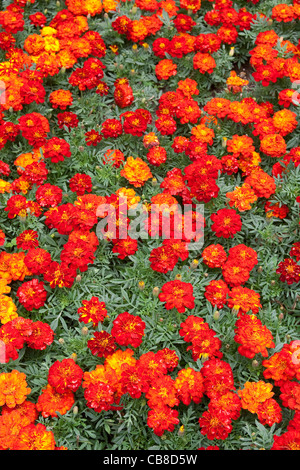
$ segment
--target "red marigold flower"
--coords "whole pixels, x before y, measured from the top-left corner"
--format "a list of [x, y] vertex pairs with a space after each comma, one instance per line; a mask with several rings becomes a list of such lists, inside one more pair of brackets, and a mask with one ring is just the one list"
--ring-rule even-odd
[[217, 211], [217, 213], [211, 215], [211, 220], [213, 221], [213, 225], [211, 227], [217, 237], [229, 238], [233, 238], [234, 234], [240, 231], [242, 227], [241, 219], [234, 209], [228, 209], [224, 208]]
[[29, 230], [24, 230], [21, 234], [16, 237], [17, 248], [20, 249], [24, 250], [28, 250], [39, 247], [38, 234], [35, 230], [27, 229]]
[[235, 392], [229, 390], [219, 396], [212, 397], [209, 403], [208, 408], [212, 413], [213, 415], [215, 411], [221, 410], [227, 412], [232, 420], [235, 420], [239, 418], [241, 410], [241, 402], [238, 396]]
[[207, 329], [200, 330], [199, 334], [196, 334], [192, 341], [192, 345], [187, 347], [187, 351], [191, 350], [193, 359], [195, 361], [202, 358], [218, 357], [220, 358], [224, 355], [220, 350], [222, 343], [220, 339], [216, 336], [216, 332], [209, 328]]
[[58, 125], [60, 129], [62, 129], [66, 126], [68, 130], [78, 127], [79, 120], [76, 114], [70, 111], [65, 111], [65, 112], [57, 114]]
[[47, 297], [47, 292], [44, 288], [44, 283], [37, 280], [39, 279], [33, 279], [23, 283], [18, 289], [16, 294], [20, 302], [26, 310], [30, 311], [34, 309], [38, 309], [44, 305]]
[[50, 253], [42, 248], [36, 247], [37, 248], [33, 248], [29, 249], [24, 259], [24, 262], [27, 267], [31, 273], [36, 274], [42, 274], [44, 273], [46, 268], [52, 261]]
[[193, 309], [195, 305], [194, 302], [195, 298], [193, 295], [193, 287], [191, 283], [183, 282], [179, 280], [173, 280], [175, 281], [170, 281], [164, 284], [162, 287], [161, 293], [159, 295], [159, 299], [161, 302], [165, 302], [165, 308], [168, 310], [175, 308], [177, 309], [179, 313], [185, 313], [186, 308]]
[[63, 194], [62, 189], [57, 186], [53, 185], [52, 186], [49, 182], [39, 186], [36, 192], [35, 197], [37, 201], [41, 207], [55, 207], [59, 205], [61, 203]]
[[173, 270], [178, 261], [178, 254], [169, 246], [164, 245], [156, 248], [153, 248], [150, 254], [149, 260], [151, 269], [158, 272], [165, 273]]
[[147, 423], [149, 427], [153, 429], [154, 434], [160, 437], [164, 434], [165, 431], [173, 431], [175, 426], [179, 423], [178, 415], [178, 411], [171, 408], [166, 405], [155, 406], [155, 409], [149, 410], [148, 414]]
[[206, 436], [209, 440], [220, 439], [225, 440], [228, 436], [232, 430], [230, 414], [226, 411], [220, 410], [209, 411], [205, 411], [199, 419], [200, 431], [202, 435]]
[[56, 361], [50, 366], [48, 374], [48, 383], [60, 394], [64, 394], [67, 390], [71, 390], [72, 392], [76, 392], [80, 386], [82, 381], [83, 373], [82, 369], [71, 358], [67, 358], [60, 361]]
[[277, 268], [276, 273], [280, 274], [279, 278], [281, 282], [285, 282], [289, 285], [293, 284], [294, 283], [298, 283], [300, 280], [300, 265], [297, 264], [293, 259], [289, 258], [285, 258], [284, 261], [280, 262]]
[[113, 240], [113, 245], [112, 252], [114, 253], [118, 253], [118, 258], [121, 259], [125, 259], [125, 257], [135, 254], [138, 248], [138, 243], [136, 239], [132, 239], [131, 237], [127, 236], [127, 238], [118, 240], [119, 239]]
[[161, 359], [163, 363], [167, 366], [167, 371], [171, 372], [177, 367], [179, 360], [179, 358], [174, 350], [171, 350], [167, 348], [163, 348], [165, 349], [159, 350], [157, 351], [156, 356], [157, 358]]
[[56, 163], [60, 161], [64, 161], [64, 157], [69, 158], [71, 157], [70, 145], [65, 139], [54, 136], [46, 142], [43, 148], [43, 154], [45, 158], [50, 158], [52, 163]]
[[119, 84], [115, 86], [114, 97], [115, 102], [118, 107], [123, 108], [130, 106], [134, 100], [133, 91], [131, 87], [128, 83], [123, 83], [125, 84]]
[[192, 401], [197, 404], [200, 403], [204, 392], [203, 377], [200, 371], [196, 371], [189, 367], [179, 371], [174, 384], [176, 391], [177, 396], [180, 401], [186, 405], [189, 405]]
[[48, 324], [41, 321], [36, 321], [31, 324], [32, 330], [30, 334], [26, 339], [27, 346], [31, 348], [38, 350], [44, 350], [49, 345], [51, 345], [54, 339], [54, 332]]
[[144, 330], [146, 326], [145, 322], [139, 316], [130, 314], [128, 312], [124, 312], [119, 314], [113, 322], [113, 326], [111, 331], [111, 335], [115, 338], [116, 342], [120, 345], [136, 347], [141, 345], [144, 334]]
[[250, 276], [250, 272], [248, 268], [243, 266], [242, 264], [234, 259], [228, 259], [225, 263], [223, 267], [222, 274], [225, 282], [232, 287], [236, 287], [241, 285], [248, 281]]
[[120, 136], [123, 132], [123, 128], [121, 122], [117, 119], [106, 119], [102, 124], [101, 129], [101, 133], [104, 138], [116, 138]]
[[92, 190], [92, 180], [90, 176], [86, 174], [76, 173], [69, 181], [70, 191], [75, 192], [77, 196], [81, 196], [82, 195], [86, 192], [91, 192]]
[[280, 436], [274, 435], [273, 439], [274, 439], [273, 445], [270, 450], [300, 450], [300, 431], [296, 430], [292, 430], [284, 433]]
[[97, 130], [92, 129], [92, 130], [85, 133], [86, 138], [85, 139], [87, 146], [97, 146], [97, 145], [100, 141], [101, 143], [102, 137], [99, 132], [95, 131]]
[[57, 417], [57, 411], [62, 415], [66, 414], [70, 410], [73, 405], [75, 401], [73, 392], [70, 389], [61, 394], [56, 391], [50, 384], [47, 384], [45, 388], [43, 389], [41, 394], [38, 398], [36, 405], [37, 409], [41, 414], [44, 418], [51, 417]]
[[227, 299], [228, 294], [229, 295], [230, 291], [226, 283], [222, 280], [213, 280], [205, 287], [205, 291], [204, 295], [207, 300], [214, 306], [215, 306], [219, 309], [223, 308], [226, 303]]
[[176, 395], [175, 381], [169, 375], [165, 375], [160, 377], [153, 383], [151, 385], [145, 396], [148, 401], [148, 406], [151, 408], [155, 408], [158, 406], [166, 405], [172, 408], [178, 405], [179, 401]]
[[267, 349], [275, 347], [272, 334], [268, 328], [262, 324], [262, 322], [254, 315], [242, 314], [235, 324], [235, 335], [234, 340], [239, 344], [238, 351], [241, 355], [251, 359], [257, 354], [261, 353], [263, 357], [267, 357], [268, 353]]
[[213, 244], [205, 248], [202, 253], [203, 262], [209, 267], [212, 268], [220, 268], [224, 264], [227, 259], [227, 255], [222, 245], [218, 244], [215, 245]]
[[103, 330], [99, 332], [95, 331], [92, 338], [87, 341], [87, 346], [91, 351], [93, 355], [100, 357], [106, 357], [112, 354], [116, 349], [115, 339], [112, 335], [107, 332]]
[[105, 411], [109, 410], [114, 402], [114, 395], [115, 391], [109, 384], [99, 381], [94, 382], [96, 383], [91, 383], [85, 388], [84, 395], [85, 400], [86, 399], [87, 403], [86, 403], [88, 407], [93, 409], [97, 412]]
[[107, 312], [105, 302], [100, 302], [97, 297], [93, 296], [90, 300], [82, 300], [82, 306], [76, 311], [80, 316], [78, 320], [86, 324], [92, 321], [93, 327], [97, 326], [99, 322], [103, 322], [104, 318], [107, 316]]
[[82, 272], [87, 271], [88, 265], [93, 263], [95, 258], [94, 251], [93, 247], [89, 246], [81, 240], [75, 241], [77, 242], [68, 241], [64, 246], [61, 252], [60, 256], [62, 263], [69, 264], [73, 270], [73, 268], [78, 269]]
[[229, 254], [228, 261], [233, 261], [233, 260], [238, 264], [246, 268], [250, 271], [256, 266], [258, 262], [257, 253], [254, 249], [243, 244], [239, 244], [229, 248]]
[[124, 364], [122, 367], [121, 377], [120, 379], [122, 387], [122, 393], [124, 394], [128, 393], [132, 398], [141, 398], [142, 393], [146, 393], [149, 389], [149, 385], [145, 378], [140, 375], [139, 371], [138, 362], [134, 365]]
[[290, 381], [286, 381], [281, 385], [280, 389], [281, 395], [280, 393], [280, 398], [282, 401], [282, 405], [285, 407], [290, 408], [288, 409], [299, 411], [300, 409], [300, 385], [298, 382]]
[[167, 153], [164, 147], [157, 146], [153, 146], [155, 147], [150, 148], [147, 154], [147, 158], [150, 164], [157, 167], [166, 162], [167, 158]]
[[75, 267], [65, 263], [52, 262], [47, 268], [43, 275], [44, 275], [44, 280], [48, 282], [51, 288], [55, 288], [57, 286], [61, 288], [66, 287], [70, 288], [73, 284], [77, 273]]
[[282, 420], [282, 412], [280, 407], [276, 400], [272, 398], [270, 398], [261, 403], [260, 403], [257, 409], [258, 420], [264, 425], [268, 425], [271, 426], [276, 423], [280, 423]]

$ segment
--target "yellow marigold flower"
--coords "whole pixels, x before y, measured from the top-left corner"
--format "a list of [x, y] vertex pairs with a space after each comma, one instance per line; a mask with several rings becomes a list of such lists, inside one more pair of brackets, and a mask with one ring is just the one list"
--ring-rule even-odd
[[0, 279], [0, 295], [5, 294], [6, 294], [10, 293], [11, 289], [11, 288], [8, 284], [8, 283], [7, 279]]
[[26, 376], [25, 374], [17, 370], [13, 370], [8, 373], [0, 373], [0, 406], [6, 405], [10, 408], [14, 408], [18, 405], [22, 404], [26, 399], [27, 395], [30, 395], [31, 389], [27, 387]]
[[0, 297], [0, 320], [2, 324], [4, 324], [18, 317], [17, 308], [12, 299], [2, 294]]
[[60, 49], [60, 44], [58, 40], [55, 37], [51, 36], [46, 36], [45, 39], [45, 50], [48, 52], [58, 52]]
[[56, 29], [49, 26], [46, 26], [42, 28], [40, 32], [41, 36], [55, 36], [57, 34], [57, 30]]
[[10, 183], [5, 181], [1, 179], [0, 180], [0, 194], [2, 194], [6, 192], [8, 193], [11, 192], [11, 185]]

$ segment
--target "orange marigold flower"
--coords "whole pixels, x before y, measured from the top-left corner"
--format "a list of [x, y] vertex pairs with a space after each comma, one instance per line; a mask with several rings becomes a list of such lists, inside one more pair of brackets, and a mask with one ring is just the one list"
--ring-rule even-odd
[[123, 169], [121, 170], [120, 175], [127, 179], [134, 187], [139, 187], [143, 186], [145, 182], [153, 176], [147, 164], [142, 159], [138, 157], [134, 159], [131, 155], [127, 159]]
[[271, 157], [280, 157], [286, 154], [286, 143], [282, 135], [278, 134], [274, 133], [276, 134], [269, 134], [263, 137], [260, 143], [260, 150], [267, 155]]
[[268, 399], [272, 398], [274, 394], [272, 391], [273, 387], [274, 386], [261, 380], [257, 382], [252, 382], [248, 381], [245, 383], [243, 388], [236, 391], [241, 399], [242, 408], [247, 410], [253, 413], [257, 413], [259, 405]]
[[175, 76], [177, 73], [177, 65], [170, 59], [163, 59], [156, 65], [155, 69], [155, 73], [159, 81], [160, 80], [166, 80], [172, 76]]
[[203, 74], [206, 72], [210, 74], [211, 74], [216, 66], [216, 64], [215, 60], [211, 55], [207, 53], [197, 52], [194, 57], [193, 60], [193, 65], [194, 69], [199, 71], [199, 72]]
[[235, 310], [239, 312], [246, 313], [252, 310], [253, 314], [257, 314], [262, 306], [260, 302], [260, 295], [254, 291], [245, 287], [239, 286], [233, 288], [229, 293], [229, 298], [227, 302], [228, 307]]
[[36, 405], [37, 409], [45, 418], [50, 417], [58, 417], [57, 412], [63, 415], [70, 410], [73, 405], [75, 401], [73, 392], [70, 390], [68, 390], [62, 394], [56, 392], [54, 388], [50, 384], [46, 384], [48, 385], [43, 389], [41, 394], [38, 398]]
[[178, 405], [179, 401], [176, 395], [175, 381], [168, 375], [164, 375], [164, 376], [157, 378], [151, 385], [148, 391], [145, 396], [148, 401], [148, 406], [151, 408], [156, 408], [157, 406], [166, 405], [172, 408]]
[[56, 445], [54, 436], [53, 431], [47, 430], [46, 426], [40, 423], [34, 424], [33, 423], [24, 427], [21, 431], [10, 450], [55, 450]]
[[222, 267], [222, 266], [227, 259], [227, 255], [223, 246], [219, 244], [212, 244], [205, 248], [202, 253], [203, 262], [209, 267], [212, 268], [218, 268]]
[[66, 110], [67, 106], [71, 106], [73, 102], [73, 96], [71, 91], [62, 89], [60, 89], [54, 91], [50, 93], [49, 98], [49, 100], [53, 108], [58, 108], [62, 110]]
[[240, 211], [243, 212], [252, 208], [251, 203], [255, 202], [258, 198], [254, 191], [248, 183], [244, 183], [241, 187], [235, 187], [234, 191], [226, 193], [226, 197], [229, 198], [229, 205], [236, 208]]
[[153, 429], [153, 432], [158, 436], [162, 436], [166, 430], [171, 432], [174, 430], [174, 426], [179, 423], [178, 415], [178, 411], [173, 409], [166, 405], [160, 405], [149, 411], [147, 421], [148, 426]]
[[27, 388], [26, 376], [25, 374], [15, 369], [8, 373], [0, 373], [0, 407], [6, 404], [9, 408], [13, 408], [21, 404], [25, 401], [27, 396], [32, 390], [28, 387]]
[[275, 193], [276, 189], [276, 184], [274, 178], [266, 173], [259, 166], [251, 171], [250, 175], [245, 179], [245, 184], [249, 184], [253, 189], [257, 197], [263, 197], [268, 198]]

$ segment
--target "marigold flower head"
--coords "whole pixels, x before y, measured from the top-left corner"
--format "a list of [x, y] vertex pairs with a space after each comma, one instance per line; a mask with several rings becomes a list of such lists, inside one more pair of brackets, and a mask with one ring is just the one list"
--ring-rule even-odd
[[104, 302], [99, 301], [98, 297], [93, 296], [90, 300], [82, 300], [82, 306], [78, 310], [79, 317], [79, 321], [83, 322], [86, 324], [92, 321], [93, 327], [97, 326], [99, 322], [103, 322], [104, 319], [107, 315], [107, 311], [106, 306]]
[[178, 411], [173, 409], [166, 405], [156, 406], [154, 409], [149, 410], [148, 414], [147, 423], [149, 427], [153, 429], [154, 434], [160, 437], [164, 434], [165, 431], [173, 431], [175, 426], [179, 423], [178, 415]]
[[58, 393], [62, 394], [69, 390], [73, 392], [77, 391], [81, 384], [83, 373], [82, 369], [71, 358], [67, 358], [60, 361], [56, 361], [50, 366], [48, 374], [48, 382]]
[[120, 345], [128, 346], [137, 347], [141, 344], [144, 334], [144, 330], [146, 326], [145, 322], [137, 315], [133, 315], [126, 312], [122, 312], [124, 313], [119, 314], [113, 322], [113, 326], [110, 334], [114, 337], [116, 342]]
[[44, 418], [51, 417], [57, 417], [57, 411], [62, 415], [66, 414], [66, 412], [70, 410], [73, 405], [75, 401], [73, 392], [69, 389], [63, 393], [58, 393], [49, 383], [42, 391], [41, 395], [39, 395], [36, 405], [37, 409], [41, 414]]
[[274, 393], [272, 390], [274, 386], [261, 380], [257, 382], [252, 382], [246, 381], [243, 388], [238, 390], [237, 392], [241, 400], [242, 409], [246, 409], [252, 413], [257, 413], [257, 410], [260, 404], [269, 399], [273, 397]]
[[120, 175], [127, 179], [134, 187], [139, 187], [143, 186], [145, 182], [153, 176], [147, 164], [143, 160], [138, 157], [135, 160], [131, 155], [127, 159], [123, 169], [121, 170]]
[[193, 288], [192, 284], [183, 282], [179, 280], [173, 280], [175, 281], [170, 281], [164, 284], [161, 291], [159, 295], [159, 299], [161, 302], [165, 302], [165, 308], [168, 310], [173, 308], [177, 309], [179, 313], [185, 313], [186, 308], [193, 309], [194, 307], [194, 303]]
[[10, 408], [14, 408], [18, 405], [22, 404], [26, 399], [27, 395], [30, 395], [31, 389], [27, 387], [26, 376], [25, 374], [14, 369], [10, 372], [0, 374], [0, 406], [6, 405]]

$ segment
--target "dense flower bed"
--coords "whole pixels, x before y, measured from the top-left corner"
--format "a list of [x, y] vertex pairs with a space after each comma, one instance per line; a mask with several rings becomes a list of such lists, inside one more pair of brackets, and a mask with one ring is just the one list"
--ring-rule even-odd
[[300, 242], [299, 231], [300, 181], [299, 105], [300, 101], [300, 1], [278, 4], [272, 0], [215, 0], [101, 0], [17, 0], [5, 1], [0, 16], [0, 372], [0, 450], [150, 449], [165, 450], [242, 449], [300, 450], [300, 338], [299, 331]]

